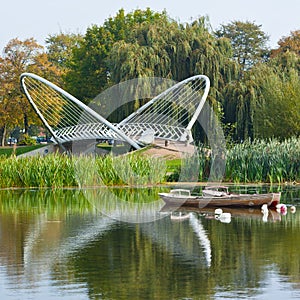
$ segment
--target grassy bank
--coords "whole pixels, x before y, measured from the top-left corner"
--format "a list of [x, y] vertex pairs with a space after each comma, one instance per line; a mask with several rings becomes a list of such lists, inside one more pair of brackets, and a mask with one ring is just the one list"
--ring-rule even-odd
[[[16, 150], [13, 146], [1, 147], [0, 148], [0, 157], [8, 157], [12, 155], [12, 154], [19, 155], [26, 153], [39, 148], [44, 147], [44, 145], [34, 145], [30, 146], [20, 146], [16, 147]], [[15, 151], [15, 154], [14, 152]]]

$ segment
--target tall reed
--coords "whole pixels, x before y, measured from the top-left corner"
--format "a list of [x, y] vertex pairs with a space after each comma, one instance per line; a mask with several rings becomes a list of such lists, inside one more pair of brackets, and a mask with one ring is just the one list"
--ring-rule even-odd
[[58, 154], [51, 154], [46, 156], [24, 157], [17, 158], [13, 156], [9, 157], [0, 157], [0, 187], [57, 187], [111, 185], [141, 185], [161, 183], [164, 180], [166, 171], [165, 162], [159, 158], [144, 157], [136, 155], [130, 155], [117, 157], [109, 156], [96, 158], [89, 156], [70, 156]]
[[96, 160], [98, 167], [98, 175], [99, 177], [105, 185], [116, 185], [120, 184], [127, 185], [136, 185], [155, 184], [163, 182], [165, 177], [166, 171], [166, 165], [164, 160], [158, 158], [148, 157], [137, 155], [127, 155], [116, 157], [112, 156], [108, 156], [104, 159], [98, 159]]
[[259, 182], [282, 183], [286, 181], [290, 182], [300, 180], [300, 139], [293, 137], [280, 142], [277, 139], [263, 140], [246, 141], [240, 144], [236, 144], [234, 147], [227, 151], [226, 162], [226, 170], [225, 179], [230, 181], [239, 182]]
[[293, 137], [280, 142], [276, 139], [247, 141], [235, 145], [224, 153], [226, 165], [223, 169], [223, 154], [214, 153], [201, 145], [198, 147], [198, 151], [192, 156], [182, 160], [181, 167], [176, 170], [177, 174], [171, 176], [183, 182], [186, 179], [190, 179], [194, 182], [195, 170], [197, 170], [198, 181], [214, 180], [215, 179], [238, 183], [243, 182], [255, 182], [278, 183], [300, 181], [300, 138]]

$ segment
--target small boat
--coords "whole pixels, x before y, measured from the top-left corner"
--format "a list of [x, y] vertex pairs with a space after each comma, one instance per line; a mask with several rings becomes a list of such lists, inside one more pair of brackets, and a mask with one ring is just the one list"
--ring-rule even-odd
[[202, 195], [191, 195], [190, 191], [186, 189], [174, 189], [167, 193], [159, 193], [159, 195], [166, 204], [172, 205], [176, 205], [177, 207], [184, 206], [203, 207], [207, 206], [220, 207], [232, 206], [237, 207], [260, 207], [264, 204], [267, 204], [268, 207], [276, 207], [276, 205], [280, 203], [280, 199], [281, 193], [251, 194], [236, 194], [228, 192], [228, 187], [213, 186], [207, 187], [202, 191]]

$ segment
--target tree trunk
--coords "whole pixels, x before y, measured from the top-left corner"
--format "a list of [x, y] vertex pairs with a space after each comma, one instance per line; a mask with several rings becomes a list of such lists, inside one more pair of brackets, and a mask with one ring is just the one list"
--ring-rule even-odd
[[5, 145], [6, 136], [7, 130], [6, 129], [6, 125], [5, 125], [0, 129], [2, 129], [2, 133], [1, 146], [4, 147]]
[[24, 113], [24, 134], [28, 134], [28, 127], [29, 129], [28, 121], [28, 117], [26, 113]]

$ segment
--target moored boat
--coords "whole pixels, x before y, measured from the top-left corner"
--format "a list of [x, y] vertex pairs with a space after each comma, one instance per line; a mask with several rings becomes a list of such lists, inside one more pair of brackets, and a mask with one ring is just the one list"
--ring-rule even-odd
[[182, 206], [203, 207], [207, 206], [222, 207], [230, 206], [239, 207], [259, 207], [266, 203], [268, 207], [276, 207], [276, 205], [280, 203], [280, 199], [281, 193], [251, 194], [238, 194], [230, 193], [227, 187], [208, 187], [203, 190], [202, 195], [191, 195], [190, 191], [185, 189], [176, 189], [172, 190], [168, 193], [159, 193], [159, 195], [166, 204], [175, 205], [179, 207]]

